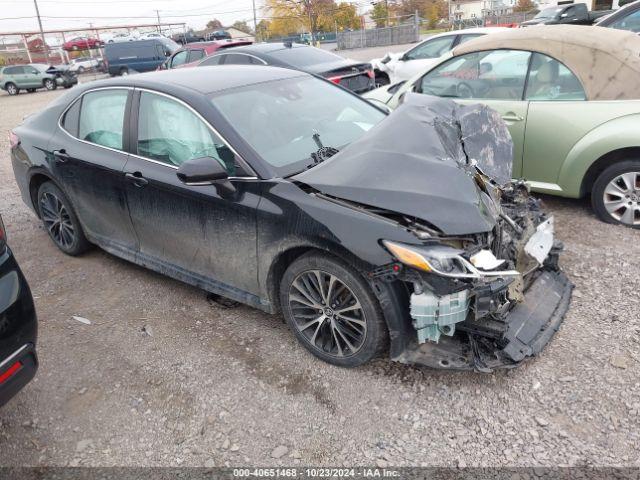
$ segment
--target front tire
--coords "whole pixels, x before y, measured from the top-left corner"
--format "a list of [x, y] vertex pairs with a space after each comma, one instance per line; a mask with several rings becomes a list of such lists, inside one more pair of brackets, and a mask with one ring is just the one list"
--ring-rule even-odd
[[54, 80], [50, 79], [45, 79], [43, 83], [46, 90], [51, 91], [55, 90], [57, 87], [56, 83]]
[[621, 224], [634, 228], [640, 228], [640, 160], [627, 160], [610, 166], [600, 174], [593, 185], [592, 194], [592, 206], [598, 217], [603, 221], [608, 223]]
[[88, 250], [91, 246], [85, 236], [81, 225], [69, 201], [62, 191], [52, 182], [45, 182], [40, 187], [38, 191], [38, 207], [43, 224], [53, 242], [60, 250], [69, 255], [76, 256], [81, 254]]
[[280, 301], [283, 313], [289, 327], [306, 349], [319, 358], [329, 363], [344, 367], [355, 367], [363, 364], [381, 354], [388, 347], [388, 333], [385, 321], [378, 301], [365, 279], [353, 268], [337, 258], [327, 254], [308, 253], [295, 260], [286, 270], [281, 281], [280, 290]]

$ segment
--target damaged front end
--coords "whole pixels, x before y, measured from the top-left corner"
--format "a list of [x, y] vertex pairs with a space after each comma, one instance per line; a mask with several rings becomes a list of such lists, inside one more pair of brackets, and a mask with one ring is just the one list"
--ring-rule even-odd
[[541, 212], [539, 201], [530, 198], [524, 184], [515, 184], [502, 191], [499, 219], [494, 229], [487, 234], [455, 237], [433, 236], [418, 247], [383, 241], [385, 246], [398, 262], [376, 272], [376, 276], [384, 281], [400, 280], [407, 286], [411, 321], [417, 335], [394, 360], [440, 368], [471, 369], [487, 372], [497, 368], [514, 366], [526, 358], [538, 354], [558, 329], [568, 308], [573, 285], [558, 267], [558, 258], [563, 246], [553, 238], [553, 218]]
[[[524, 182], [512, 181], [512, 141], [506, 126], [497, 112], [482, 105], [460, 106], [453, 101], [409, 93], [400, 107], [363, 137], [318, 166], [296, 176], [295, 180], [313, 189], [317, 196], [395, 224], [404, 233], [403, 240], [382, 237], [380, 244], [394, 260], [368, 273], [373, 283], [387, 283], [401, 288], [407, 301], [405, 318], [412, 324], [399, 329], [390, 328], [393, 360], [438, 368], [489, 370], [504, 367], [512, 367], [541, 351], [559, 327], [569, 306], [572, 284], [558, 266], [558, 258], [563, 246], [554, 239], [553, 218], [542, 211], [540, 201], [531, 197]], [[380, 298], [384, 310], [389, 299]]]

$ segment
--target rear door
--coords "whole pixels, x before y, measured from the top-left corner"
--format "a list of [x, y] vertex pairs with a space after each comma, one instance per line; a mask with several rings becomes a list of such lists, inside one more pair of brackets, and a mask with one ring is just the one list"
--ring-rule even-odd
[[14, 66], [16, 67], [11, 67], [11, 71], [9, 72], [11, 76], [11, 81], [16, 84], [17, 88], [27, 88], [28, 84], [24, 70], [24, 66]]
[[133, 224], [140, 242], [140, 255], [144, 262], [172, 272], [174, 276], [188, 275], [204, 287], [225, 290], [231, 288], [254, 294], [258, 292], [256, 248], [256, 208], [260, 197], [259, 192], [260, 184], [254, 179], [243, 178], [231, 180], [237, 190], [234, 198], [222, 197], [214, 185], [187, 186], [176, 175], [177, 168], [188, 159], [208, 157], [223, 164], [232, 178], [244, 175], [236, 165], [236, 158], [232, 151], [195, 110], [176, 98], [155, 92], [143, 90], [138, 92], [134, 106], [137, 119], [131, 155], [125, 169], [127, 198]]
[[516, 179], [523, 174], [522, 164], [529, 102], [523, 99], [525, 86], [531, 53], [517, 50], [492, 50], [494, 51], [476, 52], [452, 58], [431, 70], [420, 81], [418, 89], [421, 93], [451, 98], [460, 103], [469, 104], [481, 102], [498, 111], [507, 125], [514, 144], [513, 157], [513, 175]]
[[125, 130], [127, 132], [132, 90], [125, 88], [100, 88], [88, 92], [70, 106], [61, 118], [61, 128], [57, 128], [48, 148], [51, 168], [56, 178], [71, 201], [86, 232], [91, 239], [98, 240], [105, 248], [131, 252], [136, 251], [137, 243], [126, 204], [123, 169], [128, 159]]

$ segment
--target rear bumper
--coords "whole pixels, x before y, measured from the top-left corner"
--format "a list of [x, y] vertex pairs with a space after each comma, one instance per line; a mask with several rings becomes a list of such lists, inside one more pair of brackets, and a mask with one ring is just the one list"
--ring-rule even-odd
[[438, 343], [429, 342], [420, 344], [416, 341], [410, 342], [404, 350], [392, 359], [404, 363], [420, 365], [435, 368], [461, 370], [474, 370], [486, 372], [500, 368], [513, 368], [523, 361], [540, 353], [559, 329], [568, 311], [573, 285], [563, 272], [550, 269], [546, 269], [541, 271], [525, 293], [525, 301], [517, 305], [508, 315], [508, 328], [503, 336], [492, 343], [466, 332], [462, 331], [451, 337], [441, 337]]
[[37, 318], [30, 289], [10, 249], [6, 248], [0, 255], [0, 405], [4, 404], [31, 380], [36, 372], [38, 364], [35, 347], [37, 336]]

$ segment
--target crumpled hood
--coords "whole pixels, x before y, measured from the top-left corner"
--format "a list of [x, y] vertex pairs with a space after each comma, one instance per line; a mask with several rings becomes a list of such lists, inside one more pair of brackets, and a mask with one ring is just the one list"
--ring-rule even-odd
[[360, 138], [325, 162], [297, 175], [292, 179], [311, 186], [327, 195], [415, 217], [430, 223], [446, 234], [453, 235], [484, 232], [494, 228], [498, 207], [475, 183], [476, 167], [500, 184], [510, 182], [513, 146], [508, 130], [498, 113], [482, 105], [461, 106], [450, 100], [408, 93], [402, 105], [385, 119]]

